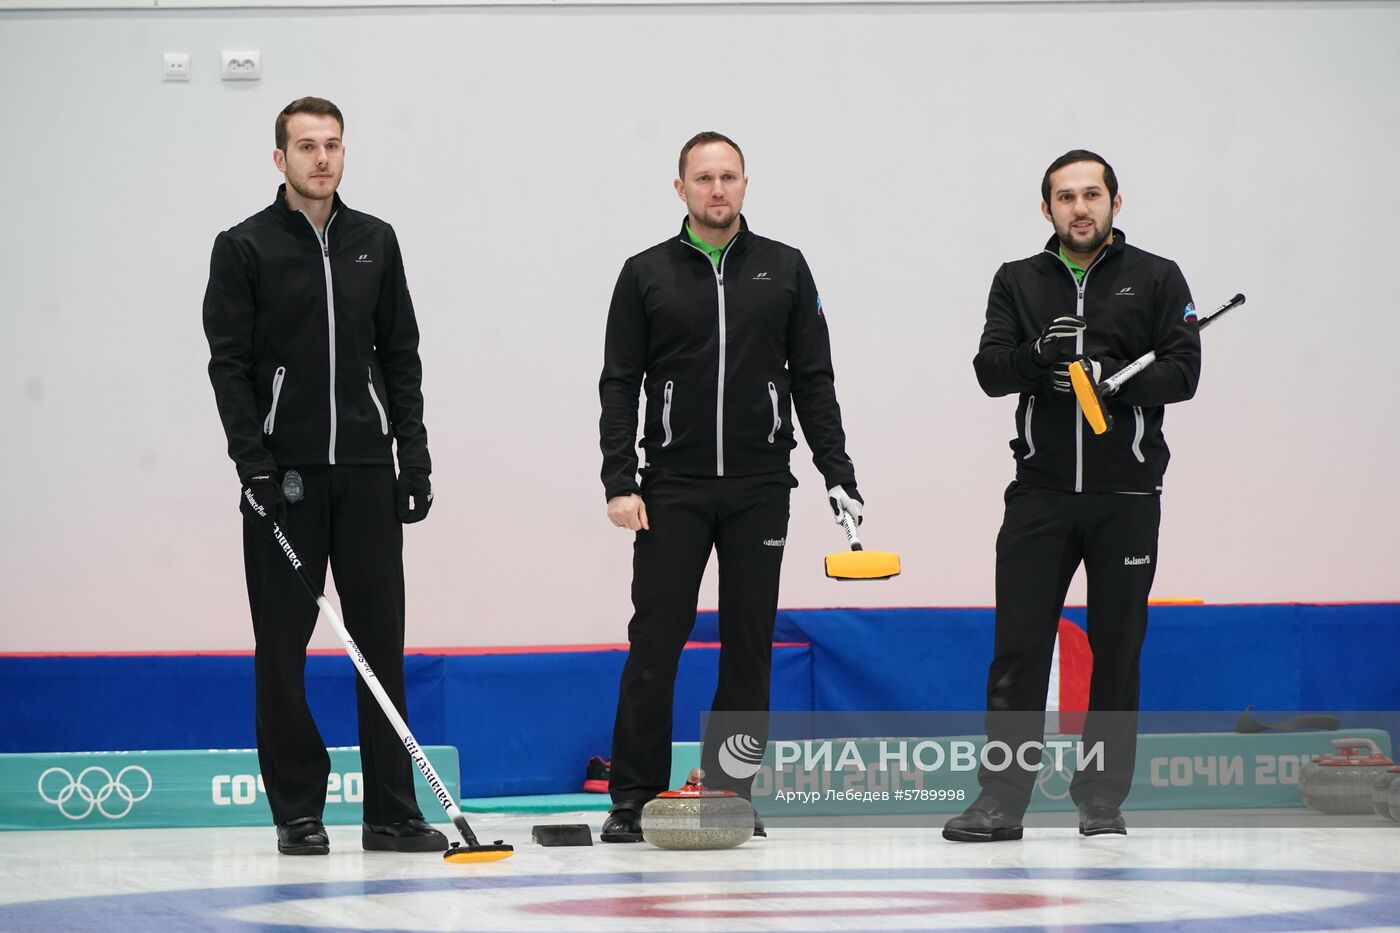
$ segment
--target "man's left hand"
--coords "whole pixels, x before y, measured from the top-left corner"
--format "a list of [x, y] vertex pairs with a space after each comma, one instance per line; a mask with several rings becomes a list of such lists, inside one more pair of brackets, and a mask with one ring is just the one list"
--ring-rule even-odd
[[425, 518], [431, 506], [433, 497], [428, 471], [410, 468], [401, 471], [396, 483], [396, 502], [398, 518], [404, 524], [417, 523]]

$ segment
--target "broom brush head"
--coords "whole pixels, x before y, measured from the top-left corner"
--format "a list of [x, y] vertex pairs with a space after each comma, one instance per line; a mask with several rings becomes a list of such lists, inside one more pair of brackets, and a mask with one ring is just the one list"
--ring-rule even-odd
[[1112, 427], [1113, 419], [1106, 406], [1100, 387], [1093, 377], [1091, 368], [1086, 360], [1074, 360], [1068, 367], [1071, 384], [1082, 411], [1094, 434], [1102, 435]]
[[825, 559], [825, 573], [827, 577], [838, 580], [884, 580], [899, 575], [901, 571], [900, 556], [893, 552], [873, 551], [861, 549], [827, 555]]

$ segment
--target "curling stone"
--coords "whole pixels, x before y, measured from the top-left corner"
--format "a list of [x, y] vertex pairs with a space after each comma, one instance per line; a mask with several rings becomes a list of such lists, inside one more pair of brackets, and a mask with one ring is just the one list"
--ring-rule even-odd
[[733, 848], [749, 840], [754, 831], [754, 810], [749, 801], [728, 790], [711, 790], [703, 785], [704, 770], [697, 768], [691, 771], [686, 785], [679, 790], [663, 792], [644, 806], [640, 819], [643, 840], [660, 848], [678, 850], [707, 850]]
[[1379, 749], [1373, 740], [1361, 738], [1342, 738], [1331, 741], [1332, 746], [1338, 750], [1337, 754], [1319, 756], [1303, 768], [1300, 774], [1299, 787], [1304, 805], [1318, 812], [1331, 815], [1355, 815], [1372, 813], [1372, 787], [1380, 774], [1393, 764]]
[[1372, 807], [1376, 814], [1387, 819], [1400, 820], [1395, 814], [1390, 806], [1391, 790], [1400, 779], [1400, 766], [1394, 766], [1381, 773], [1372, 786]]

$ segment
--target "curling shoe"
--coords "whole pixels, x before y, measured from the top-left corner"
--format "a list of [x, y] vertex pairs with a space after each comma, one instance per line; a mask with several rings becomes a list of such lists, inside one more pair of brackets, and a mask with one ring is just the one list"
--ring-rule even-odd
[[766, 827], [759, 816], [755, 811], [753, 836], [760, 838], [767, 838]]
[[982, 794], [962, 814], [949, 820], [942, 831], [943, 838], [950, 841], [969, 842], [989, 842], [1019, 840], [1023, 837], [1023, 828], [1018, 819], [1010, 817], [995, 798]]
[[1078, 805], [1079, 821], [1079, 832], [1086, 837], [1107, 834], [1126, 835], [1126, 825], [1120, 809], [1114, 805], [1100, 802], [1090, 801]]
[[290, 820], [276, 825], [279, 852], [288, 855], [327, 855], [329, 851], [328, 835], [320, 818], [308, 816]]
[[585, 781], [582, 786], [583, 792], [605, 794], [609, 792], [611, 761], [596, 755], [591, 757], [587, 765]]
[[362, 823], [362, 846], [365, 851], [421, 852], [444, 852], [448, 847], [446, 836], [420, 818], [412, 818], [389, 824]]
[[600, 837], [603, 843], [631, 843], [643, 841], [639, 811], [629, 806], [617, 806], [610, 812], [602, 827]]

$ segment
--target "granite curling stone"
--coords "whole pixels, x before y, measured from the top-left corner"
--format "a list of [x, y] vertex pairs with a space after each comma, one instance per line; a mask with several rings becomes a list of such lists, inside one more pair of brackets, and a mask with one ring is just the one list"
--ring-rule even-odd
[[1390, 813], [1390, 785], [1400, 779], [1400, 765], [1396, 765], [1385, 769], [1371, 786], [1371, 807], [1379, 817], [1384, 817], [1388, 820], [1395, 820]]
[[1372, 786], [1372, 807], [1376, 814], [1389, 820], [1400, 820], [1393, 810], [1390, 802], [1394, 795], [1393, 790], [1400, 786], [1400, 766], [1394, 766], [1381, 773]]
[[1337, 754], [1320, 756], [1304, 767], [1300, 773], [1299, 786], [1303, 803], [1312, 810], [1328, 815], [1356, 815], [1373, 813], [1373, 786], [1380, 774], [1393, 764], [1380, 750], [1373, 740], [1361, 738], [1340, 738], [1330, 743], [1339, 750]]
[[755, 814], [750, 802], [731, 791], [707, 789], [703, 784], [704, 771], [698, 768], [692, 770], [685, 786], [679, 790], [663, 792], [644, 806], [641, 816], [641, 828], [644, 841], [660, 848], [675, 850], [711, 850], [733, 848], [749, 840], [753, 836]]

